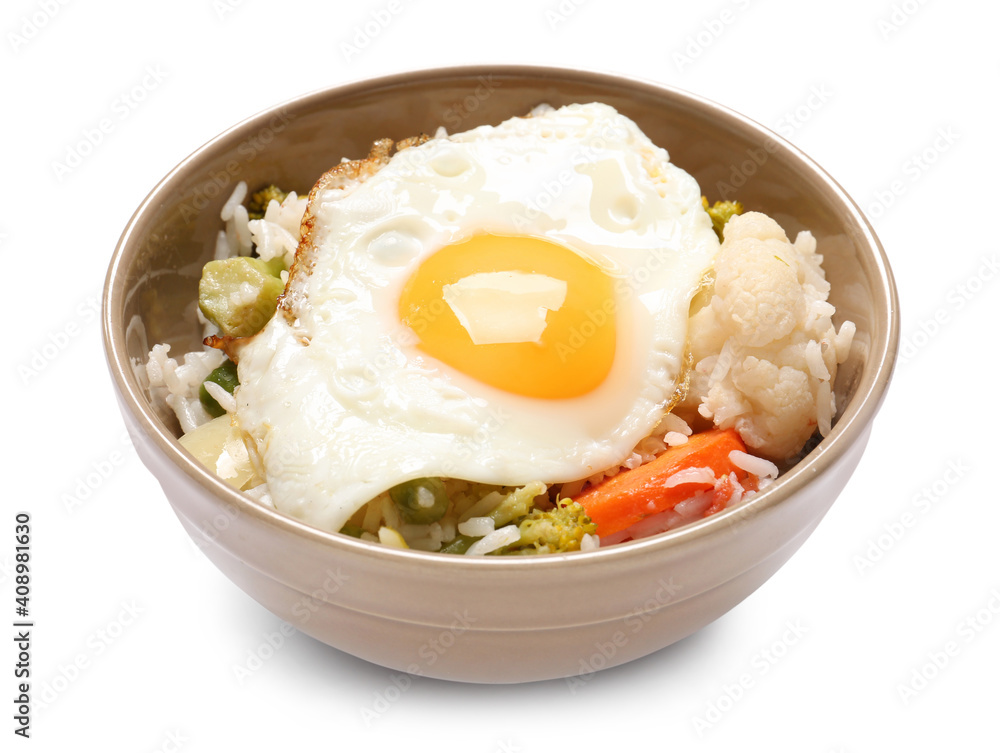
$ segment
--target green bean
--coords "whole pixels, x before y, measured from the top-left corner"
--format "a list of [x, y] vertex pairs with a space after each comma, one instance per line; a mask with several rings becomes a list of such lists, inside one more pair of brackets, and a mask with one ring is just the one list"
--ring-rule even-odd
[[[218, 367], [212, 371], [204, 381], [217, 383], [232, 395], [239, 383], [236, 364], [228, 358]], [[225, 411], [215, 399], [208, 392], [203, 381], [199, 391], [199, 397], [203, 406], [211, 416], [216, 417], [223, 415]]]
[[447, 511], [450, 501], [441, 480], [437, 478], [417, 478], [394, 486], [389, 491], [390, 497], [399, 510], [400, 515], [405, 522], [411, 524], [429, 524], [440, 520]]
[[458, 535], [457, 537], [443, 546], [439, 551], [448, 554], [465, 554], [472, 544], [479, 540], [482, 537], [475, 537], [463, 535]]

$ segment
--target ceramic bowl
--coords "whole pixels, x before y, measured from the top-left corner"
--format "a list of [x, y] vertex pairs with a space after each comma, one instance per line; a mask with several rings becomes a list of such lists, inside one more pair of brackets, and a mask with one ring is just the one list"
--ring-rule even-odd
[[[103, 318], [107, 356], [121, 410], [139, 455], [158, 480], [183, 527], [215, 565], [258, 602], [300, 630], [340, 650], [396, 670], [452, 680], [501, 683], [579, 676], [642, 657], [693, 633], [733, 608], [781, 567], [819, 524], [861, 459], [896, 358], [899, 322], [894, 284], [883, 249], [859, 208], [829, 175], [796, 148], [748, 118], [697, 96], [656, 84], [593, 72], [521, 66], [480, 66], [410, 72], [319, 91], [273, 107], [221, 134], [184, 160], [151, 191], [125, 228], [107, 274]], [[839, 412], [833, 431], [769, 489], [742, 505], [665, 534], [592, 552], [519, 558], [466, 558], [390, 548], [318, 530], [260, 505], [218, 480], [180, 447], [176, 421], [152, 404], [135, 370], [154, 343], [170, 342], [175, 354], [199, 348], [200, 331], [193, 312], [201, 265], [212, 257], [222, 205], [239, 180], [307, 188], [340, 157], [362, 158], [376, 137], [400, 139], [444, 125], [451, 133], [525, 113], [539, 103], [561, 104], [594, 100], [608, 103], [631, 118], [697, 180], [709, 198], [739, 198], [747, 207], [771, 214], [793, 238], [800, 229], [810, 229], [818, 241], [840, 320], [849, 319], [858, 326], [850, 356], [838, 373], [835, 388]]]

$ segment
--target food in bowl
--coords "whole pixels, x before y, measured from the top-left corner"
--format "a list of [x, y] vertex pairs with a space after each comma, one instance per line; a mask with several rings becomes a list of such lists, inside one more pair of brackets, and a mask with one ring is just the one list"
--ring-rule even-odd
[[305, 196], [276, 192], [250, 197], [242, 184], [223, 209], [217, 258], [203, 270], [199, 298], [213, 347], [176, 363], [165, 345], [154, 346], [145, 369], [151, 391], [173, 408], [185, 433], [181, 443], [223, 478], [260, 501], [321, 529], [422, 550], [458, 554], [536, 554], [591, 549], [659, 533], [735, 505], [771, 480], [798, 455], [814, 433], [827, 434], [836, 414], [831, 385], [850, 348], [853, 324], [834, 326], [823, 269], [808, 231], [790, 242], [774, 219], [730, 205], [706, 208], [700, 187], [629, 120], [606, 105], [594, 103], [535, 109], [527, 116], [457, 134], [376, 143], [367, 159], [336, 164]]

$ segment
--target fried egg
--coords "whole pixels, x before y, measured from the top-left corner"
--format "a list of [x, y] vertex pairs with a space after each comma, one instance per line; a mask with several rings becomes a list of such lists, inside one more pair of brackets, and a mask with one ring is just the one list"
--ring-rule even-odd
[[392, 486], [417, 477], [438, 476], [505, 485], [575, 481], [622, 462], [668, 411], [682, 378], [689, 305], [719, 247], [695, 180], [682, 170], [631, 121], [608, 106], [596, 103], [537, 109], [530, 115], [405, 147], [390, 157], [383, 148], [376, 169], [344, 169], [348, 179], [321, 181], [311, 196], [306, 230], [279, 312], [259, 334], [240, 345], [236, 419], [263, 471], [276, 508], [320, 528], [337, 532], [362, 505]]

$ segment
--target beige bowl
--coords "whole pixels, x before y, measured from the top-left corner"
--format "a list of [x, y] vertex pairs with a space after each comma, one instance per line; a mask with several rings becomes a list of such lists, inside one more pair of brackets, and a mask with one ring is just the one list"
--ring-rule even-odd
[[[715, 104], [671, 88], [607, 75], [549, 68], [509, 66], [456, 68], [408, 73], [325, 90], [279, 105], [236, 126], [192, 154], [151, 191], [125, 229], [109, 269], [104, 298], [105, 346], [122, 412], [141, 459], [156, 476], [186, 531], [229, 578], [276, 615], [329, 645], [392, 669], [454, 680], [502, 683], [581, 675], [641, 657], [681, 639], [724, 614], [766, 581], [808, 537], [841, 491], [861, 457], [891, 373], [897, 347], [899, 321], [893, 280], [882, 247], [864, 216], [836, 182], [798, 150], [756, 123]], [[239, 180], [307, 189], [325, 169], [344, 157], [363, 157], [376, 137], [400, 139], [444, 125], [451, 132], [500, 121], [545, 102], [555, 105], [594, 100], [606, 102], [628, 115], [698, 181], [709, 198], [726, 198], [730, 185], [748, 208], [768, 212], [790, 233], [810, 228], [824, 257], [839, 320], [850, 319], [858, 326], [853, 348], [835, 383], [840, 413], [833, 431], [773, 487], [743, 505], [667, 534], [590, 553], [522, 558], [466, 558], [392, 549], [317, 530], [260, 506], [214, 477], [180, 447], [175, 420], [156, 411], [134, 371], [153, 343], [171, 342], [175, 354], [198, 348], [200, 334], [192, 309], [201, 265], [212, 256], [222, 204]]]

